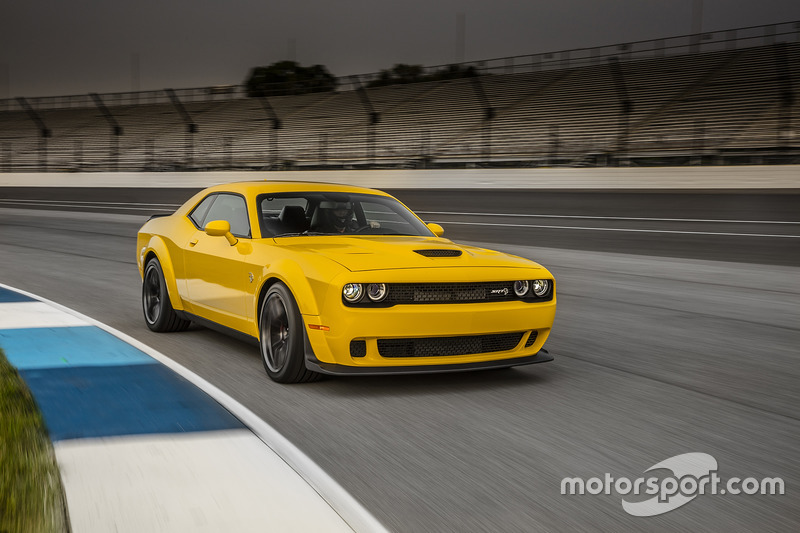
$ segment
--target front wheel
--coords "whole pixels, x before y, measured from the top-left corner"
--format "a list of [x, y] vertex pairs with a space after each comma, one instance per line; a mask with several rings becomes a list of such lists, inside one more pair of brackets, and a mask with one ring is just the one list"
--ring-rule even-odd
[[298, 307], [289, 289], [282, 282], [276, 282], [269, 289], [262, 303], [259, 318], [260, 348], [263, 362], [266, 372], [272, 380], [282, 383], [308, 382], [319, 378], [319, 374], [305, 368], [304, 357], [304, 326]]
[[147, 262], [144, 272], [142, 290], [142, 300], [144, 316], [148, 328], [157, 332], [171, 332], [184, 330], [190, 325], [190, 321], [180, 318], [174, 310], [170, 302], [162, 267], [157, 259], [153, 258]]

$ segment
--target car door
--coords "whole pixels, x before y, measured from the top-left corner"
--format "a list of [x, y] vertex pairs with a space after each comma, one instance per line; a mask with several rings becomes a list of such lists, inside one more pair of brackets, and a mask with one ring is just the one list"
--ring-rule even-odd
[[[200, 213], [195, 217], [194, 211], [190, 216], [197, 229], [185, 245], [184, 262], [187, 295], [193, 312], [199, 316], [241, 331], [246, 327], [246, 292], [249, 281], [246, 270], [246, 258], [252, 253], [251, 232], [245, 199], [241, 195], [230, 193], [217, 193], [209, 200], [211, 205], [198, 204], [198, 209], [204, 209], [206, 213]], [[234, 246], [224, 237], [207, 235], [203, 229], [208, 223], [217, 220], [226, 220], [230, 225], [232, 234], [238, 239]]]

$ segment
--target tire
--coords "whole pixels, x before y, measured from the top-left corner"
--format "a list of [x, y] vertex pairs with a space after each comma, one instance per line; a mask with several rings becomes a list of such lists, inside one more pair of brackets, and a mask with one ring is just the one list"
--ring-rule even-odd
[[280, 383], [298, 383], [319, 380], [320, 374], [306, 369], [304, 359], [304, 324], [297, 305], [289, 289], [282, 282], [277, 282], [269, 288], [262, 303], [259, 315], [259, 343], [264, 368], [271, 379]]
[[171, 304], [162, 268], [159, 262], [155, 257], [147, 262], [144, 273], [142, 288], [142, 301], [144, 318], [149, 329], [158, 332], [172, 332], [186, 330], [191, 322], [178, 316]]

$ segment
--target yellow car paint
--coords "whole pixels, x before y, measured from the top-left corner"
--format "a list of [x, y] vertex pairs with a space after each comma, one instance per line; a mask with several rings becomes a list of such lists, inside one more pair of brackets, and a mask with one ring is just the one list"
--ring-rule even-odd
[[[544, 267], [529, 260], [494, 251], [458, 244], [437, 235], [441, 227], [428, 225], [429, 236], [380, 235], [310, 235], [279, 237], [263, 236], [256, 196], [267, 193], [310, 192], [367, 194], [393, 198], [382, 191], [335, 184], [261, 181], [218, 185], [196, 194], [172, 214], [151, 219], [140, 229], [137, 240], [137, 264], [142, 277], [148, 260], [154, 256], [161, 263], [172, 308], [210, 321], [252, 337], [259, 338], [258, 318], [260, 297], [276, 279], [289, 287], [299, 309], [310, 346], [319, 362], [350, 367], [391, 367], [462, 364], [515, 358], [538, 353], [548, 336], [555, 317], [556, 297], [546, 301], [500, 301], [469, 303], [400, 304], [389, 307], [349, 307], [342, 300], [342, 289], [346, 283], [428, 283], [491, 282], [542, 279], [553, 281], [553, 277]], [[523, 332], [518, 345], [502, 352], [424, 357], [382, 357], [377, 350], [377, 340], [490, 334]], [[210, 228], [198, 228], [188, 216], [208, 195], [223, 192], [239, 195], [245, 199], [250, 236], [225, 234], [213, 221]], [[413, 251], [422, 248], [461, 250], [462, 256], [445, 259], [426, 257]], [[365, 340], [367, 349], [364, 357], [350, 357], [350, 343], [354, 340]], [[538, 334], [532, 346], [523, 347], [532, 331]]]

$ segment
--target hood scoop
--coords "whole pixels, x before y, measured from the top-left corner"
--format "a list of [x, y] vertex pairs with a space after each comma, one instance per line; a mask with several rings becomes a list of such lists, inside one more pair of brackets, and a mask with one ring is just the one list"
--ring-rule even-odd
[[414, 250], [414, 252], [426, 257], [457, 257], [462, 255], [462, 251], [455, 249], [422, 249], [418, 250]]

